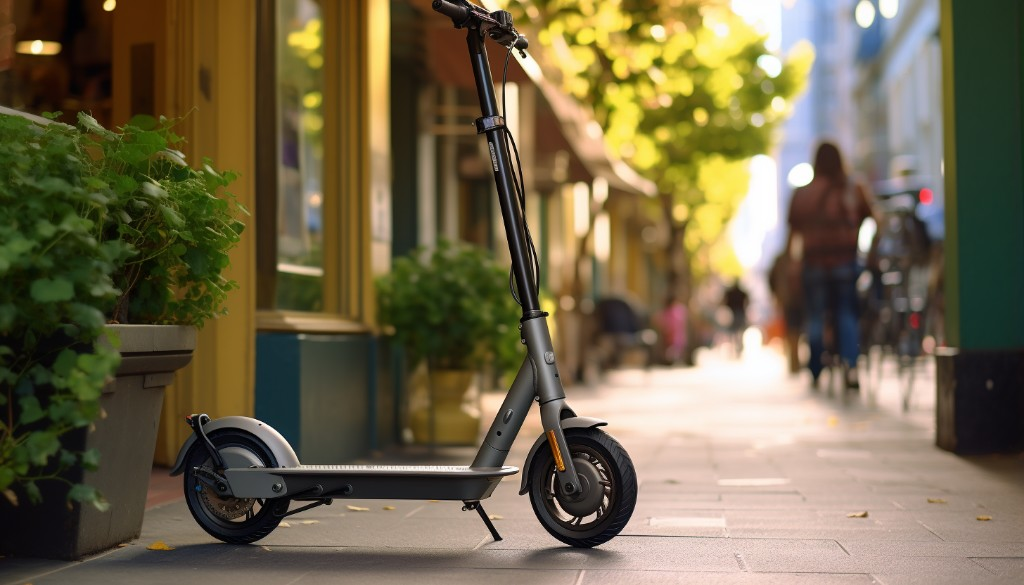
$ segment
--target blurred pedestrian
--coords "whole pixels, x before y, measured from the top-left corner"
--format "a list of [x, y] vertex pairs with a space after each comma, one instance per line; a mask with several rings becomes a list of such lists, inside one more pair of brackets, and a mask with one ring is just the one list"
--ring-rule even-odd
[[[799, 346], [805, 323], [805, 315], [802, 282], [802, 261], [801, 250], [787, 248], [776, 257], [769, 274], [769, 286], [776, 303], [776, 307], [781, 316], [782, 330], [782, 337], [790, 373], [794, 374], [800, 372]], [[798, 244], [793, 248], [799, 248]]]
[[685, 358], [687, 346], [687, 309], [677, 295], [668, 295], [663, 308], [658, 317], [658, 323], [663, 344], [663, 359], [666, 364], [675, 365]]
[[729, 337], [738, 358], [742, 353], [743, 345], [742, 337], [747, 327], [747, 310], [749, 303], [749, 296], [736, 279], [724, 292], [722, 303], [729, 311], [731, 318], [728, 328]]
[[849, 389], [860, 388], [857, 376], [858, 340], [858, 305], [856, 281], [860, 273], [857, 257], [859, 231], [863, 220], [874, 215], [871, 195], [867, 189], [847, 174], [839, 149], [831, 142], [821, 142], [815, 154], [813, 181], [795, 190], [791, 200], [788, 218], [790, 233], [786, 248], [802, 247], [802, 281], [807, 321], [806, 330], [810, 352], [808, 367], [812, 376], [812, 384], [816, 389], [823, 366], [824, 337], [826, 309], [831, 309], [838, 352], [843, 364], [845, 386]]

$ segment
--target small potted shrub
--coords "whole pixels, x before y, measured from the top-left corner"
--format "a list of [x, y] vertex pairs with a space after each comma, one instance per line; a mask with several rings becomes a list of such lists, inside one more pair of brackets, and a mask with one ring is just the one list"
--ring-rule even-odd
[[410, 412], [410, 425], [416, 441], [453, 444], [475, 442], [478, 430], [479, 414], [463, 404], [464, 397], [478, 371], [485, 366], [493, 366], [501, 370], [517, 369], [522, 359], [517, 325], [522, 312], [510, 293], [508, 269], [498, 265], [488, 251], [468, 244], [440, 241], [433, 251], [421, 248], [394, 260], [391, 272], [376, 280], [380, 324], [393, 328], [395, 341], [404, 349], [410, 366], [425, 365], [428, 374], [427, 393], [430, 399], [416, 404], [416, 392], [414, 388]]
[[117, 131], [105, 129], [89, 116], [81, 114], [78, 127], [42, 122], [6, 112], [0, 114], [0, 272], [5, 283], [0, 297], [0, 523], [20, 528], [2, 533], [0, 552], [75, 559], [139, 536], [164, 387], [171, 382], [175, 371], [190, 361], [197, 326], [222, 312], [227, 292], [236, 285], [221, 276], [243, 227], [232, 199], [220, 193], [233, 175], [214, 171], [208, 162], [199, 171], [186, 165], [170, 121], [141, 117]]

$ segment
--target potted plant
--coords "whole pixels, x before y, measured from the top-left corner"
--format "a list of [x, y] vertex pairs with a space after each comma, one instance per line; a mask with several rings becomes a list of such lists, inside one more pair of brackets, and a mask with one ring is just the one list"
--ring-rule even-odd
[[20, 528], [0, 536], [0, 552], [75, 559], [139, 536], [164, 387], [172, 381], [174, 372], [190, 360], [196, 337], [194, 328], [222, 312], [227, 292], [237, 285], [223, 278], [228, 250], [238, 242], [243, 225], [236, 217], [241, 210], [230, 197], [217, 197], [234, 176], [214, 171], [208, 162], [199, 171], [188, 166], [175, 146], [182, 140], [172, 132], [172, 121], [139, 117], [118, 131], [106, 130], [88, 115], [80, 115], [78, 127], [42, 122], [6, 112], [0, 113], [0, 275], [5, 283], [0, 296], [0, 489], [0, 523]]
[[487, 364], [505, 370], [517, 368], [522, 358], [517, 325], [521, 310], [510, 294], [508, 268], [500, 267], [489, 252], [476, 246], [441, 240], [433, 251], [421, 248], [394, 260], [391, 271], [376, 280], [380, 324], [393, 328], [395, 341], [405, 350], [410, 365], [425, 364], [429, 381], [426, 385], [429, 400], [410, 406], [410, 423], [415, 440], [422, 442], [459, 444], [475, 442], [478, 430], [479, 414], [464, 406], [463, 399], [477, 372]]

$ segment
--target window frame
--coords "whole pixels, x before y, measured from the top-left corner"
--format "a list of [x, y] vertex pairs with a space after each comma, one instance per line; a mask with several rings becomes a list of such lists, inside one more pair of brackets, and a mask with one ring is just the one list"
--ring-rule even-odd
[[320, 333], [365, 333], [371, 330], [373, 301], [369, 256], [368, 100], [365, 91], [367, 75], [367, 33], [368, 13], [363, 3], [338, 3], [328, 0], [320, 3], [323, 21], [324, 65], [323, 110], [324, 126], [322, 234], [323, 240], [323, 311], [317, 312], [284, 310], [276, 308], [278, 245], [277, 235], [278, 207], [278, 153], [280, 138], [277, 130], [278, 106], [276, 49], [277, 43], [276, 0], [256, 0], [256, 48], [255, 109], [256, 113], [255, 178], [256, 285], [257, 329], [261, 331], [286, 331]]

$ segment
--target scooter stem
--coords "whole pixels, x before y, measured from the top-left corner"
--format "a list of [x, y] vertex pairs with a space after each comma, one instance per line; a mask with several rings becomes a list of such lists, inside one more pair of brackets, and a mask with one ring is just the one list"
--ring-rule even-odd
[[504, 416], [509, 416], [508, 427], [515, 429], [511, 436], [501, 434], [508, 440], [514, 437], [528, 409], [522, 407], [524, 388], [540, 402], [543, 425], [559, 464], [557, 474], [561, 488], [568, 494], [580, 494], [581, 488], [560, 422], [563, 410], [569, 410], [564, 401], [564, 394], [558, 375], [545, 313], [540, 309], [533, 269], [529, 262], [528, 243], [521, 206], [516, 198], [506, 140], [504, 119], [499, 116], [483, 34], [479, 28], [470, 26], [467, 30], [467, 42], [482, 115], [477, 121], [478, 132], [486, 135], [492, 168], [523, 317], [520, 321], [523, 342], [527, 345], [528, 355], [501, 410], [497, 415], [486, 441], [481, 447], [474, 465], [486, 462], [490, 464], [503, 459], [507, 451], [504, 440], [497, 437]]
[[486, 134], [491, 164], [498, 193], [499, 204], [505, 228], [518, 295], [525, 317], [539, 311], [540, 309], [532, 268], [529, 264], [527, 242], [521, 210], [515, 198], [505, 133], [505, 121], [499, 115], [485, 46], [481, 31], [477, 28], [467, 28], [467, 40], [482, 116], [477, 122], [478, 132]]

